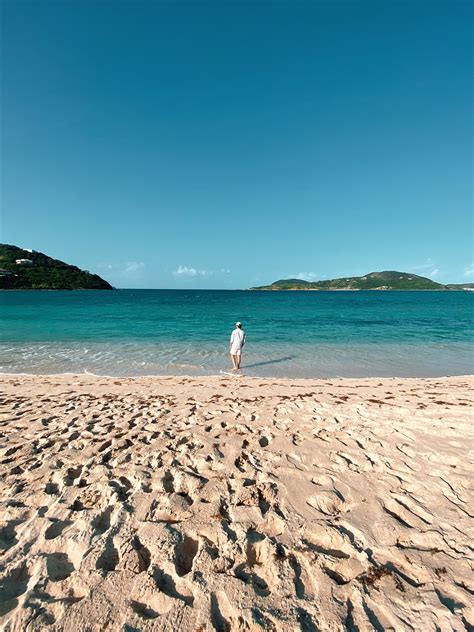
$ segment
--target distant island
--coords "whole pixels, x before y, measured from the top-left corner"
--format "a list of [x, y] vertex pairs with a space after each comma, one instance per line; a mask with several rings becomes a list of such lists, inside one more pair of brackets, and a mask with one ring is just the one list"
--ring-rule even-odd
[[459, 290], [467, 290], [474, 289], [474, 283], [443, 285], [428, 278], [409, 273], [394, 271], [383, 271], [381, 272], [372, 272], [360, 277], [346, 277], [313, 282], [297, 279], [287, 279], [276, 281], [270, 285], [248, 288], [252, 290], [267, 290], [274, 291], [297, 290], [330, 290], [334, 291], [343, 290]]
[[98, 275], [82, 270], [77, 267], [52, 258], [40, 252], [28, 249], [22, 249], [14, 245], [0, 244], [0, 289], [25, 290], [44, 290], [59, 289], [63, 290], [86, 289], [101, 289], [112, 290], [112, 286]]

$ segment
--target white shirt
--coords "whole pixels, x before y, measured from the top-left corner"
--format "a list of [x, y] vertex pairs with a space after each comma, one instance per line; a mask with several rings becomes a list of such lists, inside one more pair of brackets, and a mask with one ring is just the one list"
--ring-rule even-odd
[[238, 328], [234, 329], [231, 335], [230, 342], [231, 346], [240, 349], [244, 346], [245, 342], [245, 332], [241, 329]]

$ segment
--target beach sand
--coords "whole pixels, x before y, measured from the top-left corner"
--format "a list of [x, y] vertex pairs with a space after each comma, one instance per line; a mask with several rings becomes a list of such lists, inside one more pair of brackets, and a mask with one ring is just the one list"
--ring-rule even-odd
[[36, 376], [2, 375], [1, 380], [1, 582], [0, 623], [3, 630], [103, 631], [182, 630], [189, 632], [250, 630], [259, 631], [472, 630], [474, 625], [473, 529], [473, 421], [471, 404], [474, 378], [330, 380], [267, 380], [238, 377], [109, 378], [89, 376]]

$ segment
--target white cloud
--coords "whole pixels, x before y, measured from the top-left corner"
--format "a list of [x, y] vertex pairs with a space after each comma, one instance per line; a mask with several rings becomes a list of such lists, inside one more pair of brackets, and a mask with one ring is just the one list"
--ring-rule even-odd
[[206, 270], [201, 270], [191, 267], [181, 265], [172, 273], [176, 276], [196, 277], [197, 276], [205, 276], [208, 274]]
[[130, 278], [134, 279], [140, 276], [145, 267], [145, 263], [143, 262], [129, 261], [125, 263], [102, 263], [98, 264], [98, 268], [104, 269], [109, 271], [113, 271], [115, 277], [116, 276]]
[[126, 275], [133, 275], [140, 272], [145, 266], [144, 262], [138, 262], [132, 261], [127, 263], [124, 268], [122, 272]]
[[464, 276], [468, 278], [470, 278], [474, 277], [474, 264], [470, 264], [472, 265], [466, 267], [464, 271]]
[[439, 275], [440, 270], [437, 267], [435, 262], [431, 258], [427, 258], [423, 264], [412, 266], [407, 267], [409, 271], [420, 273], [421, 276], [435, 277]]
[[196, 277], [211, 277], [217, 274], [230, 274], [231, 272], [230, 268], [223, 267], [217, 270], [208, 270], [187, 266], [179, 265], [177, 269], [172, 272], [173, 276], [183, 277], [187, 277], [191, 278]]
[[286, 277], [287, 278], [291, 278], [308, 281], [313, 281], [318, 280], [318, 276], [316, 273], [312, 272], [300, 272], [297, 274], [291, 274]]

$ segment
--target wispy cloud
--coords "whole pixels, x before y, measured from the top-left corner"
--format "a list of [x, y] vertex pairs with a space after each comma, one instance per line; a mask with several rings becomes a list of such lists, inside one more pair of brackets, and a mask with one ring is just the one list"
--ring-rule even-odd
[[229, 268], [223, 267], [218, 270], [211, 270], [201, 269], [194, 267], [179, 265], [177, 269], [173, 271], [173, 275], [179, 277], [186, 277], [190, 278], [197, 277], [211, 277], [215, 275], [223, 274], [227, 275], [231, 273], [231, 271]]
[[474, 263], [465, 268], [464, 273], [464, 277], [469, 278], [473, 278], [474, 276]]
[[134, 275], [138, 273], [144, 269], [145, 268], [145, 264], [144, 262], [140, 262], [130, 261], [132, 262], [127, 262], [123, 271], [124, 275]]
[[113, 272], [117, 276], [127, 278], [135, 279], [140, 277], [146, 266], [145, 262], [129, 261], [128, 262], [114, 263], [102, 263], [98, 264], [98, 268]]
[[314, 281], [319, 279], [317, 278], [319, 278], [317, 274], [313, 272], [300, 272], [297, 274], [290, 274], [285, 278], [291, 278], [308, 281]]
[[435, 262], [431, 258], [427, 258], [423, 264], [409, 266], [408, 269], [409, 271], [418, 272], [423, 276], [436, 277], [439, 275], [440, 271]]
[[205, 276], [209, 273], [205, 270], [199, 269], [192, 267], [184, 266], [180, 265], [177, 269], [172, 272], [176, 276], [190, 277]]

